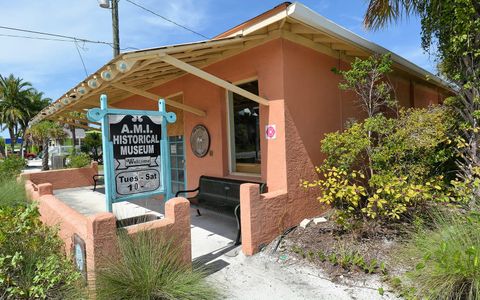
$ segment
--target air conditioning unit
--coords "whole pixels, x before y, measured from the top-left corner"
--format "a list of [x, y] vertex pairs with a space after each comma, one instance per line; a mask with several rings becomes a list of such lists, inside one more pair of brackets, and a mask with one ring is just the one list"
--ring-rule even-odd
[[52, 156], [52, 169], [64, 169], [65, 167], [65, 163], [66, 157], [63, 155], [56, 155]]

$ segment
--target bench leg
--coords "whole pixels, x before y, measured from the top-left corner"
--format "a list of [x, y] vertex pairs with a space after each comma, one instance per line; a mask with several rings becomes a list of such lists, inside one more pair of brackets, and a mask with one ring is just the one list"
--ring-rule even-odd
[[94, 186], [93, 191], [97, 191], [96, 190], [97, 181], [94, 177], [93, 181], [94, 179]]
[[237, 205], [234, 212], [236, 218], [238, 231], [237, 230], [237, 235], [235, 243], [235, 245], [240, 245], [241, 243], [241, 229], [240, 212], [240, 205]]
[[201, 216], [201, 214], [199, 208], [196, 209], [197, 213], [197, 216]]

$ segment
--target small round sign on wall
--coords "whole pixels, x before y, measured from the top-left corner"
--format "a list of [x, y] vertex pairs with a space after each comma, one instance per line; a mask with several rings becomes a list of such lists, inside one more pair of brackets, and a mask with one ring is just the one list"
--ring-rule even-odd
[[265, 129], [266, 139], [276, 139], [276, 133], [277, 135], [276, 129], [276, 125], [266, 125]]

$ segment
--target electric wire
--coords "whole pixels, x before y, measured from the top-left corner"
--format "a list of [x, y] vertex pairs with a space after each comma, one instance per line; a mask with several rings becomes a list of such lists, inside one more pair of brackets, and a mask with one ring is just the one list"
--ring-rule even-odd
[[65, 42], [75, 42], [72, 40], [63, 39], [47, 38], [40, 37], [28, 36], [16, 35], [6, 34], [0, 34], [0, 37], [5, 37], [20, 38], [38, 40], [54, 41]]
[[83, 58], [80, 51], [79, 46], [76, 40], [75, 42], [75, 47], [79, 56], [85, 72], [86, 77], [88, 77], [88, 72]]
[[[63, 40], [59, 39], [50, 39], [38, 37], [13, 35], [0, 34], [0, 36], [4, 36], [20, 38], [33, 39], [43, 40], [60, 41], [68, 41], [73, 42], [77, 41], [85, 43], [98, 44], [109, 45], [107, 46], [113, 47], [113, 43], [102, 41], [98, 41], [92, 40], [71, 36], [64, 35], [60, 34], [44, 32], [25, 29], [5, 26], [0, 25], [0, 29], [10, 30], [35, 34], [55, 37], [58, 38], [63, 38]], [[140, 50], [139, 48], [133, 47], [125, 47], [120, 50], [127, 50], [131, 49], [136, 50]]]
[[188, 31], [202, 37], [208, 39], [212, 39], [207, 36], [194, 30], [187, 27], [172, 20], [168, 19], [168, 18], [157, 13], [133, 1], [129, 0], [124, 0], [148, 12], [157, 16], [166, 21], [171, 23]]

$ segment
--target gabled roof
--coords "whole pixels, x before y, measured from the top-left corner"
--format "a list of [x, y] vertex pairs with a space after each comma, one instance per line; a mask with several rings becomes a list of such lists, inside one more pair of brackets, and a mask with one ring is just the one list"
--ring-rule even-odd
[[[188, 73], [199, 75], [200, 69], [219, 61], [260, 45], [274, 39], [283, 38], [349, 62], [355, 57], [367, 57], [373, 54], [390, 53], [387, 49], [369, 41], [327, 19], [300, 3], [285, 2], [266, 12], [221, 34], [211, 40], [140, 50], [121, 54], [90, 75], [34, 118], [33, 123], [45, 118], [55, 119], [69, 111], [81, 111], [85, 109], [98, 106], [100, 94], [107, 93], [110, 99], [122, 100], [134, 94], [142, 95], [153, 100], [169, 95], [155, 95], [148, 92], [149, 89]], [[392, 53], [395, 68], [416, 77], [421, 81], [426, 81], [445, 90], [452, 90], [445, 81], [398, 55]], [[202, 111], [167, 99], [167, 104], [177, 107], [198, 115], [205, 115]], [[210, 78], [212, 82], [228, 89], [235, 88], [230, 84], [218, 78]], [[266, 105], [263, 98], [258, 97], [253, 100]], [[111, 102], [113, 108], [116, 102]]]

